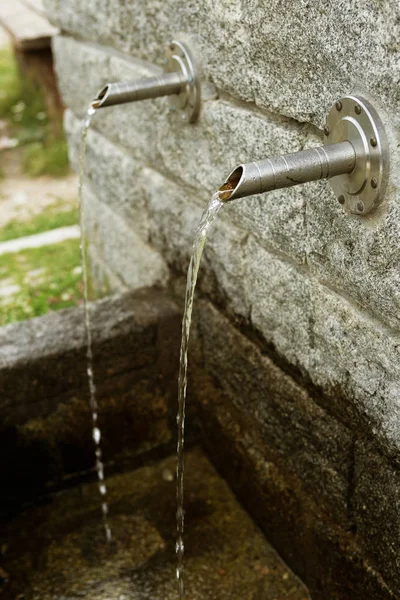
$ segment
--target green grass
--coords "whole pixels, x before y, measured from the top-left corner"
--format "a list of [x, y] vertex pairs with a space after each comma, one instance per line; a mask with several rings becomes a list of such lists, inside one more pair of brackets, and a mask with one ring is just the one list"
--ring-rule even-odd
[[19, 286], [19, 290], [7, 297], [0, 297], [0, 325], [4, 325], [9, 323], [43, 315], [52, 310], [56, 310], [77, 305], [82, 297], [79, 240], [65, 240], [58, 244], [27, 250], [17, 253], [0, 256], [0, 288], [12, 285]]
[[32, 177], [43, 175], [49, 175], [55, 177], [59, 177], [66, 176], [69, 172], [68, 146], [65, 139], [52, 139], [42, 142], [36, 142], [31, 144], [24, 149], [23, 156], [23, 166], [25, 173]]
[[19, 139], [24, 141], [34, 138], [39, 139], [45, 136], [48, 128], [48, 121], [44, 99], [40, 89], [26, 79], [21, 77], [11, 47], [0, 48], [0, 118], [7, 120]]
[[47, 174], [53, 176], [65, 176], [69, 170], [67, 145], [60, 126], [60, 132], [54, 133], [49, 122], [43, 95], [39, 88], [20, 75], [11, 47], [0, 49], [0, 118], [8, 122], [11, 134], [18, 140], [18, 145], [25, 146], [22, 161], [25, 172], [32, 177]]
[[52, 207], [51, 209], [34, 217], [29, 222], [13, 221], [9, 222], [5, 227], [0, 230], [0, 242], [31, 235], [58, 228], [77, 224], [79, 219], [78, 208], [74, 208], [67, 211], [60, 211], [60, 207]]
[[19, 100], [21, 93], [21, 83], [18, 75], [17, 66], [13, 57], [12, 52], [10, 47], [0, 48], [0, 116], [3, 118], [7, 116], [11, 117], [11, 109]]

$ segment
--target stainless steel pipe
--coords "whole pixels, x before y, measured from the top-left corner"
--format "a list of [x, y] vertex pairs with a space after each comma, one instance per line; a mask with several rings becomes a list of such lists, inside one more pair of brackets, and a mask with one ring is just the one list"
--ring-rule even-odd
[[268, 159], [240, 165], [231, 173], [220, 190], [220, 199], [226, 202], [236, 199], [273, 190], [295, 186], [306, 182], [329, 178], [353, 172], [356, 162], [356, 152], [350, 140], [338, 143], [309, 149], [295, 153], [278, 156]]
[[172, 72], [170, 73], [165, 73], [159, 76], [143, 78], [131, 82], [119, 83], [110, 83], [104, 86], [92, 103], [93, 107], [97, 109], [130, 102], [178, 94], [186, 88], [187, 80], [183, 72]]
[[323, 130], [325, 145], [256, 162], [239, 165], [229, 176], [219, 190], [219, 195], [222, 201], [227, 202], [240, 198], [321, 179], [329, 179], [337, 200], [344, 209], [353, 214], [361, 216], [376, 210], [383, 202], [389, 175], [389, 147], [383, 123], [373, 106], [364, 98], [357, 96], [345, 96], [335, 102], [329, 113]]
[[174, 40], [166, 46], [164, 58], [164, 73], [158, 76], [142, 78], [134, 81], [109, 83], [102, 88], [92, 102], [92, 107], [97, 109], [143, 100], [166, 96], [170, 96], [170, 103], [175, 111], [179, 111], [183, 119], [189, 122], [195, 122], [199, 115], [201, 98], [200, 81], [196, 63], [189, 48], [184, 43]]

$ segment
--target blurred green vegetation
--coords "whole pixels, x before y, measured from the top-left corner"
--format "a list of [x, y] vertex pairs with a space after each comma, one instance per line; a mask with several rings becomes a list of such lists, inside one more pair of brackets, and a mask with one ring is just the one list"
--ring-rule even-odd
[[42, 142], [35, 142], [30, 144], [24, 149], [22, 162], [25, 173], [33, 177], [44, 175], [49, 175], [55, 177], [61, 177], [67, 175], [69, 171], [68, 150], [66, 139], [56, 139], [52, 138]]
[[[0, 256], [0, 277], [3, 293], [0, 297], [0, 326], [34, 317], [43, 315], [50, 311], [75, 306], [81, 301], [82, 293], [79, 240], [73, 239], [56, 244]], [[10, 293], [4, 296], [4, 290], [8, 289]]]
[[67, 144], [62, 130], [55, 132], [50, 125], [43, 96], [39, 88], [21, 76], [11, 47], [0, 48], [0, 119], [7, 121], [10, 131], [10, 136], [16, 139], [18, 146], [24, 146], [22, 161], [24, 171], [31, 176], [45, 175], [62, 176], [68, 174], [69, 170]]
[[55, 204], [44, 212], [35, 216], [29, 221], [25, 222], [15, 220], [8, 223], [0, 230], [0, 242], [31, 235], [58, 228], [78, 224], [79, 218], [78, 207], [67, 210], [59, 204]]

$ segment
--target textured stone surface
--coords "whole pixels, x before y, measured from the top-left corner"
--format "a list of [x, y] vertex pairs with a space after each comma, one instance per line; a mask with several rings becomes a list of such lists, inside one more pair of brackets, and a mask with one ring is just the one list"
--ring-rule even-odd
[[288, 472], [287, 461], [278, 457], [269, 437], [262, 434], [256, 421], [234, 406], [229, 398], [207, 375], [196, 373], [192, 396], [197, 400], [209, 455], [221, 473], [229, 482], [237, 496], [261, 525], [267, 536], [283, 557], [306, 582], [313, 600], [340, 600], [358, 598], [369, 600], [394, 600], [398, 598], [397, 587], [391, 590], [373, 564], [366, 558], [365, 551], [355, 540], [353, 534], [332, 523], [324, 503], [309, 494], [311, 488], [303, 484], [303, 471], [296, 476]]
[[[144, 241], [148, 241], [149, 219], [148, 210], [145, 200], [145, 187], [142, 175], [142, 163], [136, 160], [120, 147], [112, 143], [93, 129], [89, 131], [87, 149], [85, 160], [85, 175], [91, 186], [95, 188], [97, 198], [110, 209], [123, 219], [126, 226], [136, 231]], [[81, 122], [75, 119], [70, 111], [66, 111], [65, 127], [69, 137], [69, 151], [70, 159], [75, 171], [78, 170], [80, 152]], [[113, 176], [109, 177], [112, 171]]]
[[[327, 286], [350, 299], [363, 311], [368, 312], [393, 330], [400, 330], [400, 278], [397, 266], [400, 260], [400, 209], [399, 194], [389, 202], [383, 213], [369, 218], [351, 218], [340, 207], [338, 203], [326, 201], [326, 188], [320, 184], [310, 184], [306, 192], [308, 196], [305, 219], [307, 224], [306, 259], [311, 275]], [[399, 170], [395, 163], [392, 169]]]
[[[301, 474], [304, 487], [310, 495], [317, 497], [334, 520], [349, 526], [348, 502], [350, 466], [352, 461], [352, 433], [317, 405], [309, 395], [257, 348], [242, 335], [208, 303], [202, 302], [199, 308], [198, 321], [206, 369], [230, 396], [233, 402], [243, 415], [248, 415], [257, 423], [262, 436], [288, 464], [294, 474]], [[208, 335], [209, 330], [213, 332], [212, 337]]]
[[391, 453], [398, 461], [399, 455], [400, 409], [398, 401], [399, 395], [399, 339], [397, 335], [393, 337], [390, 332], [353, 305], [344, 301], [342, 297], [335, 294], [327, 294], [323, 287], [311, 288], [311, 297], [313, 321], [310, 372], [314, 383], [329, 393], [335, 400], [337, 411], [343, 418], [348, 417], [357, 431], [361, 427], [368, 436], [372, 436], [386, 452]]
[[85, 237], [96, 249], [96, 253], [113, 271], [122, 281], [132, 289], [149, 286], [165, 284], [168, 278], [168, 268], [161, 255], [144, 242], [142, 238], [132, 229], [126, 221], [105, 204], [99, 201], [86, 184], [84, 192], [85, 214]]
[[375, 452], [371, 444], [360, 442], [356, 447], [354, 506], [354, 514], [356, 515], [357, 537], [366, 554], [368, 554], [391, 585], [393, 589], [400, 590], [400, 558], [399, 554], [400, 538], [400, 524], [399, 520], [400, 508], [400, 478], [399, 471], [389, 464], [385, 458]]
[[[0, 500], [0, 512], [8, 510], [43, 493], [49, 485], [58, 486], [85, 471], [93, 470], [94, 452], [87, 380], [86, 339], [84, 334], [82, 309], [71, 309], [3, 328], [0, 335], [0, 387], [1, 391], [0, 471], [5, 493]], [[171, 442], [170, 409], [175, 402], [179, 347], [181, 314], [173, 302], [155, 290], [133, 293], [100, 301], [91, 306], [94, 363], [93, 367], [99, 407], [99, 426], [102, 432], [103, 460], [114, 465], [120, 465], [151, 449]]]
[[395, 116], [399, 114], [400, 99], [398, 86], [399, 60], [399, 8], [396, 0], [387, 0], [378, 4], [373, 0], [342, 0], [330, 5], [322, 0], [313, 0], [307, 3], [284, 0], [255, 0], [251, 2], [219, 0], [211, 4], [172, 0], [166, 3], [161, 0], [138, 0], [135, 4], [135, 19], [131, 14], [132, 6], [117, 0], [95, 0], [90, 7], [76, 0], [46, 0], [46, 7], [54, 23], [63, 29], [87, 39], [115, 47], [128, 54], [153, 62], [160, 61], [163, 46], [171, 37], [186, 34], [192, 38], [202, 62], [204, 74], [214, 82], [217, 87], [235, 96], [296, 119], [322, 124], [327, 109], [338, 96], [355, 91], [367, 92], [379, 98]]
[[[0, 333], [0, 383], [2, 391], [1, 403], [3, 423], [7, 411], [13, 424], [18, 422], [18, 407], [26, 405], [29, 417], [35, 416], [30, 411], [29, 405], [66, 396], [70, 398], [87, 386], [83, 308], [52, 313], [36, 319], [3, 327]], [[107, 381], [142, 368], [157, 362], [158, 329], [161, 322], [170, 320], [179, 330], [179, 313], [175, 305], [164, 296], [153, 292], [129, 293], [123, 296], [107, 298], [91, 305], [91, 319], [95, 365], [99, 379], [99, 386]]]
[[102, 259], [96, 251], [96, 249], [93, 245], [89, 245], [88, 250], [88, 260], [91, 273], [93, 290], [97, 298], [100, 298], [110, 294], [114, 294], [123, 293], [129, 291], [128, 287], [110, 268]]
[[[177, 596], [175, 542], [175, 455], [151, 465], [109, 479], [110, 524], [113, 535], [111, 546], [106, 543], [101, 522], [98, 491], [95, 484], [82, 486], [54, 498], [44, 506], [31, 508], [3, 527], [2, 538], [7, 545], [6, 557], [1, 556], [1, 565], [10, 577], [5, 587], [0, 581], [0, 592], [5, 600], [14, 600], [18, 595], [39, 600], [63, 600], [81, 597], [91, 600], [147, 600], [174, 600]], [[194, 600], [229, 600], [236, 598], [308, 600], [308, 592], [268, 544], [260, 531], [240, 506], [226, 484], [218, 475], [200, 450], [196, 449], [188, 453], [186, 470], [188, 491], [186, 495], [185, 578], [187, 595]]]

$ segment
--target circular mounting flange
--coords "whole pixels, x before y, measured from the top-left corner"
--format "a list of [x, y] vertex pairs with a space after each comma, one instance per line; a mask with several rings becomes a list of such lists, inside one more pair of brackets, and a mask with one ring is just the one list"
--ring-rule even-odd
[[174, 108], [180, 111], [182, 115], [182, 119], [193, 123], [198, 118], [200, 110], [200, 85], [195, 64], [191, 54], [187, 47], [181, 42], [174, 40], [166, 47], [165, 72], [175, 72], [182, 73], [183, 81], [186, 82], [185, 86], [179, 94], [170, 97], [170, 102]]
[[388, 144], [383, 124], [375, 110], [368, 101], [360, 97], [352, 96], [346, 96], [337, 101], [328, 114], [325, 130], [326, 144], [332, 144], [345, 141], [350, 141], [354, 148], [356, 155], [355, 167], [351, 173], [337, 176], [329, 180], [339, 201], [345, 209], [354, 214], [364, 215], [376, 209], [382, 202], [387, 184], [389, 167], [389, 157]]

